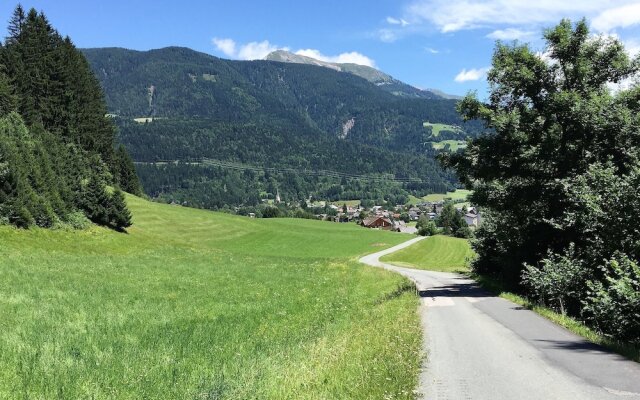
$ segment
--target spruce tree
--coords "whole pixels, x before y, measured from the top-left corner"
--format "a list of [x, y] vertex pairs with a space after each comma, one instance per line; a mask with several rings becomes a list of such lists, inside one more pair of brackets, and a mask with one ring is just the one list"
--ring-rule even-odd
[[140, 182], [136, 173], [134, 163], [123, 145], [119, 145], [115, 154], [114, 173], [116, 176], [116, 182], [124, 191], [138, 196], [142, 195], [142, 191]]
[[99, 176], [94, 174], [90, 179], [85, 189], [82, 201], [84, 210], [88, 219], [97, 224], [105, 226], [109, 225], [110, 217], [111, 198], [106, 190], [106, 186]]
[[132, 225], [132, 221], [130, 212], [127, 208], [124, 193], [118, 188], [116, 188], [113, 193], [111, 197], [111, 202], [109, 212], [110, 225], [114, 228], [118, 230], [123, 230], [128, 227]]

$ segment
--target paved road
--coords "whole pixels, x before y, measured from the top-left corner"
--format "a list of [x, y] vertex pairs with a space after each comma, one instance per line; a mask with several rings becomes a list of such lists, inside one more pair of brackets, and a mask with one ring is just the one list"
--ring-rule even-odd
[[640, 400], [640, 364], [629, 361], [575, 335], [532, 312], [506, 300], [493, 296], [479, 288], [475, 282], [457, 274], [407, 269], [380, 262], [379, 258], [423, 239], [416, 238], [387, 250], [363, 257], [360, 261], [367, 264], [392, 270], [410, 278], [415, 282], [421, 297], [420, 313], [424, 332], [424, 344], [427, 356], [420, 378], [419, 391], [425, 399], [438, 400], [490, 399], [495, 400], [596, 400], [621, 399]]

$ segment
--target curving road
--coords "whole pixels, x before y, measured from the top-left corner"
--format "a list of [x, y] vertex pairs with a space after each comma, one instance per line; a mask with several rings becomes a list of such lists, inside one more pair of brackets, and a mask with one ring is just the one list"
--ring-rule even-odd
[[593, 344], [536, 314], [502, 298], [493, 296], [479, 288], [474, 281], [458, 274], [408, 269], [380, 262], [380, 257], [406, 247], [425, 238], [415, 238], [392, 248], [363, 257], [359, 261], [372, 266], [381, 267], [401, 274], [414, 281], [421, 297], [420, 313], [424, 335], [424, 345], [427, 355], [420, 377], [419, 390], [425, 399], [436, 400], [490, 399], [495, 400], [619, 400], [623, 399], [640, 400], [640, 364], [625, 359]]

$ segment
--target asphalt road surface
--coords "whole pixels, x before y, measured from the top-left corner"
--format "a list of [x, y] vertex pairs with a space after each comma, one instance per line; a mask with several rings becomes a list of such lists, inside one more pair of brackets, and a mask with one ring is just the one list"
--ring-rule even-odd
[[395, 247], [363, 257], [360, 262], [397, 272], [413, 280], [421, 296], [420, 313], [424, 335], [425, 361], [422, 369], [418, 391], [428, 400], [459, 400], [472, 399], [511, 400], [563, 400], [619, 399], [640, 400], [640, 364], [625, 359], [599, 346], [593, 344], [536, 314], [504, 299], [493, 296], [478, 287], [475, 282], [459, 274], [417, 270], [399, 267], [380, 262], [380, 257], [408, 246], [424, 238], [416, 238]]

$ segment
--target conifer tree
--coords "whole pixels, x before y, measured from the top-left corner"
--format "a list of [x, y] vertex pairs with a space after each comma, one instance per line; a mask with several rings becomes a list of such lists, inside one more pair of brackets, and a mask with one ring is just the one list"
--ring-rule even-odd
[[111, 196], [107, 193], [105, 184], [95, 173], [90, 179], [85, 189], [83, 199], [82, 201], [86, 216], [94, 223], [105, 226], [109, 225], [110, 219]]
[[123, 145], [119, 145], [115, 154], [114, 173], [116, 176], [116, 182], [124, 191], [138, 196], [142, 195], [142, 191], [140, 182], [135, 170], [134, 163]]
[[128, 227], [132, 225], [132, 221], [130, 212], [127, 208], [124, 193], [118, 188], [116, 188], [113, 193], [111, 197], [111, 202], [109, 212], [110, 225], [114, 228], [118, 230], [123, 230]]
[[27, 13], [18, 5], [9, 23], [8, 36], [4, 44], [0, 44], [0, 222], [7, 222], [24, 228], [34, 225], [49, 227], [60, 221], [69, 221], [75, 211], [83, 210], [94, 223], [119, 229], [130, 226], [131, 220], [122, 193], [118, 191], [112, 196], [106, 191], [106, 184], [116, 184], [136, 194], [142, 194], [132, 161], [123, 147], [115, 151], [115, 128], [106, 115], [106, 106], [100, 86], [82, 53], [77, 50], [69, 38], [63, 38], [51, 25], [44, 15], [32, 9]]

